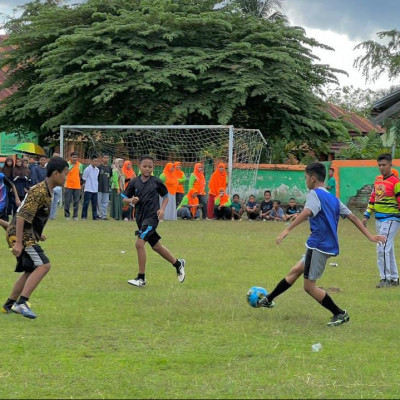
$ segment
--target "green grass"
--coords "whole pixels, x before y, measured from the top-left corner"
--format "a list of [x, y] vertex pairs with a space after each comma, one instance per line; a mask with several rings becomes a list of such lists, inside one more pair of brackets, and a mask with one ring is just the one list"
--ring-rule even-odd
[[[340, 221], [341, 254], [335, 259], [339, 267], [327, 267], [319, 286], [340, 288], [340, 293], [332, 293], [333, 299], [350, 313], [351, 322], [336, 328], [327, 328], [330, 314], [303, 291], [301, 278], [289, 291], [278, 297], [275, 309], [253, 309], [247, 304], [246, 293], [250, 286], [259, 285], [271, 291], [303, 253], [309, 225], [304, 224], [291, 233], [279, 248], [275, 243], [275, 237], [285, 227], [282, 223], [189, 221], [163, 222], [158, 229], [165, 245], [176, 255], [187, 260], [187, 280], [179, 284], [173, 267], [148, 248], [147, 286], [143, 288], [132, 287], [125, 282], [137, 274], [137, 266], [133, 234], [136, 224], [114, 221], [65, 222], [60, 215], [57, 220], [49, 222], [45, 232], [49, 240], [42, 245], [52, 262], [52, 269], [31, 298], [32, 307], [39, 317], [32, 321], [17, 315], [1, 315], [0, 398], [278, 398], [398, 398], [400, 387], [398, 372], [399, 288], [374, 289], [379, 277], [376, 265], [375, 247], [348, 221]], [[15, 261], [3, 242], [1, 260], [1, 302], [5, 301], [17, 276], [13, 271]], [[323, 347], [319, 353], [311, 352], [311, 345], [319, 341]]]

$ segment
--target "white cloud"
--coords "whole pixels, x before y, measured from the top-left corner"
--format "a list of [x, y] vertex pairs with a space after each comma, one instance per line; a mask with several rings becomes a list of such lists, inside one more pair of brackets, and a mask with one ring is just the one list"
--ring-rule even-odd
[[364, 89], [369, 88], [373, 90], [384, 88], [388, 88], [396, 83], [388, 80], [387, 74], [383, 74], [380, 79], [375, 82], [367, 82], [361, 71], [353, 67], [354, 60], [360, 55], [366, 54], [361, 49], [354, 50], [355, 46], [360, 42], [351, 41], [347, 35], [338, 33], [328, 30], [313, 29], [305, 28], [307, 36], [315, 39], [319, 42], [329, 46], [336, 50], [332, 51], [318, 48], [313, 48], [313, 54], [320, 58], [321, 63], [330, 65], [330, 67], [343, 70], [347, 72], [349, 76], [342, 74], [338, 74], [338, 78], [341, 86], [347, 85], [348, 86], [352, 85]]

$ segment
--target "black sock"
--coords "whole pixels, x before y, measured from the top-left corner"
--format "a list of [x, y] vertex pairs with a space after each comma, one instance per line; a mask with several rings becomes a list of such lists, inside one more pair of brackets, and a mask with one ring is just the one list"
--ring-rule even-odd
[[176, 259], [178, 260], [172, 265], [178, 270], [181, 265], [181, 264], [180, 260]]
[[22, 304], [28, 301], [30, 299], [23, 296], [20, 296], [17, 302], [17, 304]]
[[284, 292], [292, 286], [292, 285], [287, 282], [285, 278], [283, 278], [277, 285], [273, 291], [271, 293], [267, 295], [268, 300], [271, 301], [276, 297], [283, 293]]
[[11, 307], [14, 303], [17, 300], [15, 300], [8, 298], [6, 302], [3, 306], [5, 309], [10, 308], [11, 308]]
[[144, 282], [145, 278], [145, 274], [142, 274], [138, 273], [138, 279], [142, 279]]
[[329, 295], [330, 294], [326, 293], [325, 296], [321, 302], [321, 305], [327, 309], [332, 312], [333, 315], [342, 314], [345, 312], [337, 306]]

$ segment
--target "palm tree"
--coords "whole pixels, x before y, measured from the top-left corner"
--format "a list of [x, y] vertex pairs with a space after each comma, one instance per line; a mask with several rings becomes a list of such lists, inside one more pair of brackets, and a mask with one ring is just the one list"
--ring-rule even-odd
[[283, 6], [284, 0], [234, 0], [239, 6], [243, 13], [252, 15], [256, 17], [261, 18], [267, 19], [271, 21], [275, 21], [279, 20], [287, 22], [287, 17], [283, 13]]

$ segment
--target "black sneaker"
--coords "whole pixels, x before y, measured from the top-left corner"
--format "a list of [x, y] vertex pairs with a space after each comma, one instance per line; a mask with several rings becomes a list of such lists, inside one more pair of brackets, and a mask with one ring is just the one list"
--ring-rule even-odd
[[264, 297], [258, 301], [257, 305], [260, 307], [273, 308], [275, 306], [275, 302], [273, 301], [268, 301], [270, 300], [266, 297]]
[[346, 310], [343, 312], [345, 313], [334, 315], [331, 319], [327, 324], [327, 326], [331, 327], [338, 326], [349, 321], [350, 319], [350, 317]]
[[385, 279], [381, 279], [379, 283], [376, 286], [376, 288], [383, 288], [388, 287], [390, 286], [389, 281]]
[[399, 279], [394, 279], [396, 280], [391, 279], [393, 280], [390, 280], [389, 285], [390, 286], [399, 286]]

